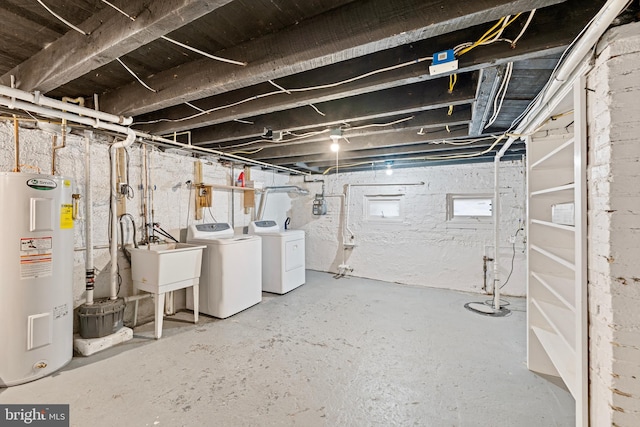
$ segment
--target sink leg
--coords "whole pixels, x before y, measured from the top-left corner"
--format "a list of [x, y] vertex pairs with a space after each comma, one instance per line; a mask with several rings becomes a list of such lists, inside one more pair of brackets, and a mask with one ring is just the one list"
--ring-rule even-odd
[[137, 299], [134, 303], [134, 308], [133, 321], [133, 325], [134, 329], [137, 325], [138, 309], [138, 307], [139, 302]]
[[198, 323], [199, 309], [199, 284], [194, 284], [192, 288], [193, 294], [193, 299], [194, 319], [194, 323]]
[[[138, 310], [139, 302], [138, 300], [135, 300], [134, 305], [133, 324], [134, 329], [137, 325]], [[137, 287], [134, 281], [133, 288], [133, 294], [136, 295], [138, 294]]]
[[157, 339], [161, 338], [162, 334], [162, 329], [164, 309], [165, 299], [165, 293], [155, 294], [155, 338]]

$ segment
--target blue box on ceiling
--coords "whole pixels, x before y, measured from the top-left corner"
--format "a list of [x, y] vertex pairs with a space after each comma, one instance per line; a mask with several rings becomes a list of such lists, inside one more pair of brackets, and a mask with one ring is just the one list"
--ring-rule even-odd
[[430, 75], [435, 75], [444, 73], [454, 71], [458, 69], [458, 61], [455, 57], [453, 49], [437, 52], [433, 54], [432, 65], [429, 66]]
[[432, 65], [436, 65], [453, 61], [455, 60], [454, 50], [452, 49], [434, 53], [433, 56]]

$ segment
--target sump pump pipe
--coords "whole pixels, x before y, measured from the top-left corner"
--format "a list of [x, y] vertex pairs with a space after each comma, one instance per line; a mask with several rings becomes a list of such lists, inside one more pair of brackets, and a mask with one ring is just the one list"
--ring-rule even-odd
[[257, 215], [256, 220], [263, 220], [264, 210], [265, 210], [267, 197], [269, 193], [291, 193], [295, 194], [308, 195], [308, 190], [302, 188], [297, 186], [289, 185], [291, 186], [285, 186], [265, 187], [265, 188], [261, 197]]
[[136, 134], [132, 129], [127, 129], [127, 137], [125, 140], [113, 143], [109, 148], [111, 156], [111, 181], [110, 185], [111, 193], [110, 201], [111, 217], [111, 230], [110, 253], [111, 260], [110, 277], [110, 299], [113, 300], [117, 299], [117, 238], [118, 232], [117, 227], [118, 221], [116, 213], [117, 211], [116, 189], [117, 185], [116, 152], [117, 148], [125, 148], [132, 145], [136, 138]]
[[[557, 71], [551, 83], [535, 104], [527, 116], [522, 120], [522, 124], [514, 131], [514, 135], [525, 135], [534, 131], [545, 122], [556, 106], [569, 92], [573, 86], [573, 82], [587, 71], [590, 67], [587, 57], [612, 22], [627, 6], [629, 0], [609, 0], [600, 10], [591, 22]], [[494, 290], [493, 309], [500, 310], [499, 247], [500, 234], [499, 229], [500, 212], [499, 205], [499, 162], [511, 145], [518, 137], [510, 137], [496, 155], [494, 161], [494, 213]]]

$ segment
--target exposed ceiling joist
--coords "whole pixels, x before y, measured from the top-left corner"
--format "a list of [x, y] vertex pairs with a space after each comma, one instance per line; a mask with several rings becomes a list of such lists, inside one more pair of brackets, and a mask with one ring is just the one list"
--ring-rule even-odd
[[135, 17], [135, 22], [107, 6], [78, 26], [90, 35], [84, 35], [74, 31], [70, 31], [49, 46], [3, 75], [0, 79], [0, 84], [9, 85], [11, 75], [16, 76], [17, 88], [27, 91], [38, 90], [45, 93], [58, 87], [122, 56], [228, 3], [233, 0], [208, 0], [202, 1], [180, 0], [167, 0], [150, 2], [146, 0], [130, 0], [124, 7], [126, 13]]
[[[458, 138], [466, 136], [466, 129], [455, 129], [449, 131], [443, 130], [420, 134], [413, 130], [378, 133], [375, 139], [365, 137], [356, 137], [345, 140], [339, 140], [340, 148], [340, 157], [356, 157], [362, 152], [375, 149], [384, 151], [388, 149], [383, 155], [391, 154], [396, 151], [400, 153], [405, 147], [413, 145], [421, 145], [422, 149], [426, 148], [426, 144], [430, 144], [429, 147], [435, 147], [435, 143], [439, 143], [448, 138]], [[266, 149], [250, 156], [256, 159], [264, 158], [279, 159], [288, 164], [298, 161], [302, 161], [303, 156], [306, 163], [312, 162], [321, 159], [335, 159], [335, 154], [329, 151], [331, 140], [327, 140], [314, 143], [307, 147], [303, 146], [290, 147], [279, 152], [275, 148], [263, 153]]]
[[265, 36], [226, 50], [223, 55], [249, 63], [245, 68], [205, 59], [195, 61], [170, 69], [148, 78], [146, 82], [158, 92], [152, 93], [135, 82], [102, 97], [101, 106], [108, 112], [126, 115], [138, 115], [178, 104], [267, 81], [337, 62], [395, 47], [496, 19], [508, 15], [558, 3], [562, 0], [486, 0], [461, 3], [417, 0], [366, 0], [353, 2], [302, 22], [298, 25], [271, 35]]
[[[182, 104], [139, 117], [136, 121], [161, 121], [154, 124], [138, 126], [146, 131], [156, 133], [178, 132], [204, 126], [297, 107], [311, 103], [318, 103], [440, 77], [429, 75], [426, 62], [407, 66], [337, 86], [309, 91], [275, 94], [279, 90], [267, 83], [262, 83], [194, 101], [194, 105], [203, 110], [219, 109], [187, 120], [183, 119], [199, 113], [190, 106]], [[470, 72], [501, 64], [558, 54], [571, 42], [573, 35], [589, 17], [590, 10], [571, 11], [571, 5], [556, 6], [563, 11], [541, 10], [536, 16], [535, 24], [528, 35], [518, 42], [516, 49], [511, 49], [508, 43], [485, 46], [460, 57], [458, 73]], [[486, 31], [486, 24], [405, 45], [281, 78], [276, 83], [286, 89], [293, 89], [325, 85], [346, 80], [378, 70], [415, 61], [436, 51], [452, 47], [464, 40], [471, 40]], [[256, 97], [262, 101], [233, 104]], [[575, 17], [570, 22], [565, 19], [568, 13]], [[274, 93], [266, 99], [260, 98], [269, 93]]]
[[250, 119], [253, 124], [245, 124], [232, 122], [194, 130], [191, 136], [192, 143], [197, 145], [222, 143], [226, 141], [245, 138], [260, 137], [265, 127], [276, 131], [280, 130], [295, 131], [341, 125], [348, 122], [382, 119], [393, 116], [469, 103], [474, 99], [474, 79], [472, 75], [461, 75], [453, 93], [448, 93], [448, 79], [414, 84], [319, 104], [315, 107], [323, 114], [320, 114], [310, 107], [304, 107], [261, 116]]
[[[495, 156], [496, 150], [490, 150], [490, 145], [477, 144], [469, 148], [457, 148], [445, 150], [438, 150], [437, 148], [427, 153], [413, 153], [409, 148], [406, 153], [400, 152], [390, 156], [378, 156], [374, 151], [370, 157], [362, 156], [350, 158], [343, 158], [338, 155], [338, 164], [341, 169], [362, 167], [365, 169], [374, 165], [383, 165], [392, 163], [394, 168], [404, 165], [411, 164], [415, 166], [426, 166], [453, 162], [457, 163], [478, 161], [480, 159], [485, 158], [493, 160]], [[333, 169], [336, 165], [336, 156], [319, 161], [312, 161], [307, 163], [308, 167], [320, 170]], [[525, 148], [524, 144], [519, 144], [510, 149], [507, 155], [509, 159], [513, 160], [514, 156], [521, 157], [525, 152]]]

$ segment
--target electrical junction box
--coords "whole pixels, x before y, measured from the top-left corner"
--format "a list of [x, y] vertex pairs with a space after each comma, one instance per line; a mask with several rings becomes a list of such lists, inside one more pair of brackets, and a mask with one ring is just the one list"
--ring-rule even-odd
[[316, 197], [313, 202], [313, 204], [312, 211], [313, 215], [325, 215], [327, 212], [327, 206], [326, 201], [323, 196], [319, 195], [316, 195]]
[[443, 51], [434, 53], [433, 56], [432, 64], [429, 68], [430, 75], [435, 75], [454, 71], [458, 69], [458, 61], [455, 57], [453, 49]]

